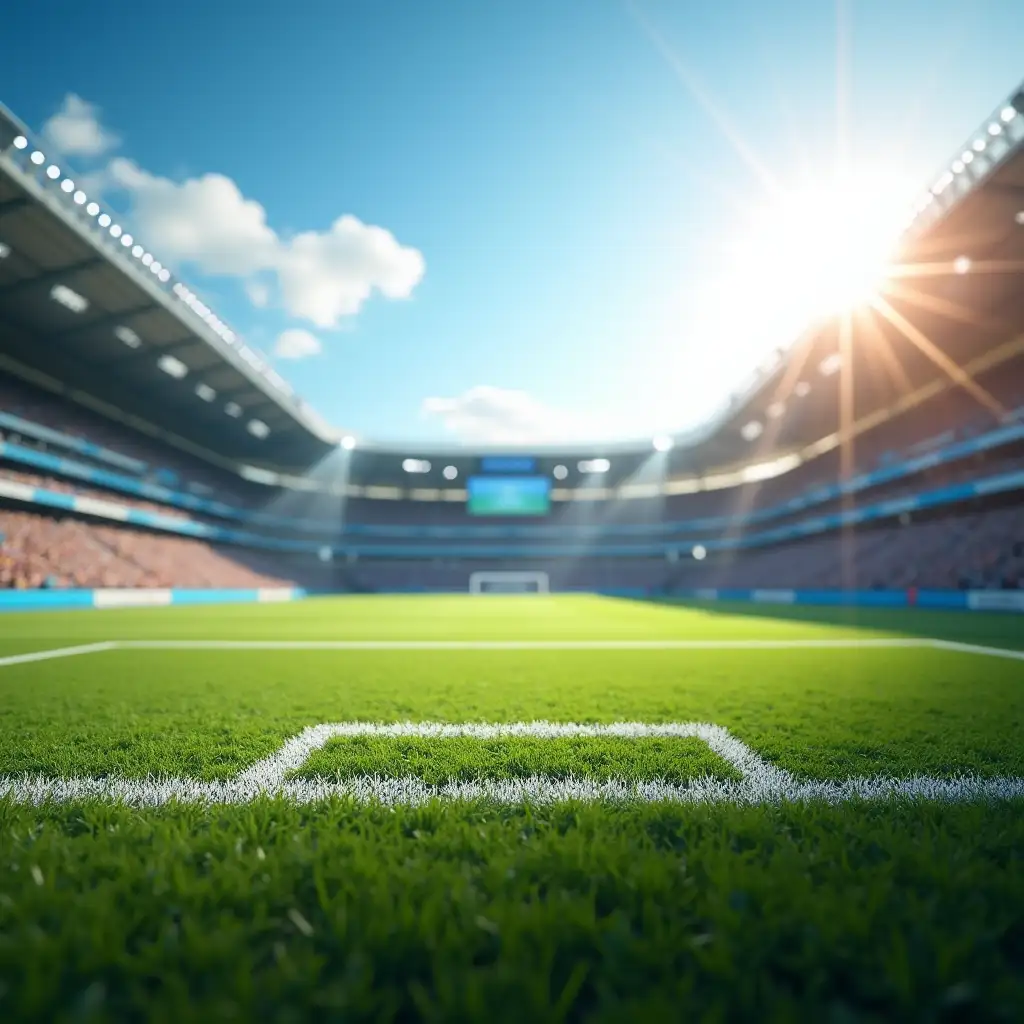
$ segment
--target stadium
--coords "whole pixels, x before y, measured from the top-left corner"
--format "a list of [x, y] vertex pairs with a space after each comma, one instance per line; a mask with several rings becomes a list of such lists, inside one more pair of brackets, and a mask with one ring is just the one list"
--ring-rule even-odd
[[849, 315], [826, 317], [750, 373], [718, 414], [691, 431], [614, 442], [525, 445], [389, 444], [330, 426], [195, 291], [111, 213], [14, 113], [0, 107], [0, 786], [0, 1011], [6, 1020], [476, 1020], [1008, 1020], [1024, 1011], [1024, 618], [1024, 88], [998, 102], [907, 213], [897, 263], [930, 271]]

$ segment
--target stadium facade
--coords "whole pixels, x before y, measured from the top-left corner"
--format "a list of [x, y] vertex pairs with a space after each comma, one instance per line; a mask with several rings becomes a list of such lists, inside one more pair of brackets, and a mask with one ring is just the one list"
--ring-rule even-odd
[[275, 601], [303, 591], [468, 590], [471, 580], [543, 580], [546, 587], [635, 594], [746, 595], [765, 600], [836, 600], [869, 591], [874, 600], [1021, 608], [1024, 581], [1024, 97], [1023, 88], [997, 107], [947, 164], [910, 213], [897, 261], [929, 271], [894, 287], [879, 306], [857, 312], [848, 335], [838, 320], [822, 320], [752, 373], [717, 416], [689, 433], [606, 444], [523, 449], [385, 445], [330, 426], [119, 217], [76, 185], [75, 177], [13, 114], [0, 110], [0, 586], [12, 592], [1, 602], [104, 603], [203, 599], [203, 593]]

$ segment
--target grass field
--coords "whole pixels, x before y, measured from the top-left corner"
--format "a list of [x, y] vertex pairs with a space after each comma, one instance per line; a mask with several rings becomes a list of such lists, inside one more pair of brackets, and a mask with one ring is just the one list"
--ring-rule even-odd
[[594, 597], [349, 597], [280, 605], [3, 615], [0, 627], [0, 1020], [734, 1021], [1017, 1021], [1024, 1015], [1024, 628], [1015, 616], [698, 607]]

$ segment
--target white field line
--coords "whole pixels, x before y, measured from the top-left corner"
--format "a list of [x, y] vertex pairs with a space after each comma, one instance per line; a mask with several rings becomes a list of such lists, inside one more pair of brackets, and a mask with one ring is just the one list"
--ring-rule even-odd
[[971, 654], [985, 655], [1024, 661], [1024, 650], [1017, 650], [978, 645], [946, 640], [937, 639], [930, 641], [933, 648]]
[[[1024, 799], [1024, 779], [961, 776], [949, 779], [872, 777], [832, 781], [802, 781], [768, 763], [724, 728], [708, 723], [651, 724], [623, 722], [606, 725], [540, 722], [456, 725], [440, 723], [377, 724], [354, 722], [312, 726], [286, 742], [280, 750], [231, 780], [211, 783], [193, 779], [157, 778], [152, 779], [0, 777], [0, 795], [17, 803], [40, 804], [99, 799], [137, 806], [156, 806], [169, 803], [244, 804], [264, 797], [280, 797], [302, 805], [334, 798], [387, 805], [417, 805], [432, 801], [484, 801], [519, 805], [579, 801], [708, 804], [777, 804], [785, 802], [843, 803], [853, 801], [921, 800], [951, 803]], [[656, 780], [557, 778], [534, 776], [512, 780], [481, 780], [432, 786], [414, 778], [391, 779], [365, 775], [338, 782], [319, 779], [288, 778], [288, 773], [301, 766], [310, 753], [337, 736], [383, 736], [468, 736], [482, 739], [505, 736], [559, 737], [564, 736], [672, 736], [700, 738], [743, 775], [739, 782], [700, 777], [682, 785]]]
[[0, 667], [15, 665], [113, 650], [117, 645], [117, 641], [106, 641], [95, 643], [58, 648], [47, 649], [14, 655], [0, 657]]
[[937, 642], [926, 638], [850, 638], [846, 639], [723, 640], [679, 640], [675, 639], [629, 640], [309, 640], [137, 640], [112, 641], [116, 649], [165, 650], [384, 650], [452, 651], [457, 650], [750, 650], [889, 648], [918, 648], [931, 646]]

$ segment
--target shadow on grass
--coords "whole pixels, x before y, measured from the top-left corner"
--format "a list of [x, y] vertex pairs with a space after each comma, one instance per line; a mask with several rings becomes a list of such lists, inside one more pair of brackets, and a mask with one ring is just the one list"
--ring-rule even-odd
[[780, 622], [801, 622], [824, 628], [836, 627], [886, 633], [898, 636], [918, 636], [1000, 647], [1024, 649], [1024, 615], [1014, 613], [931, 610], [904, 608], [873, 608], [842, 606], [759, 604], [751, 602], [712, 602], [667, 596], [643, 598], [611, 598], [657, 606], [699, 611], [725, 617], [739, 617]]

